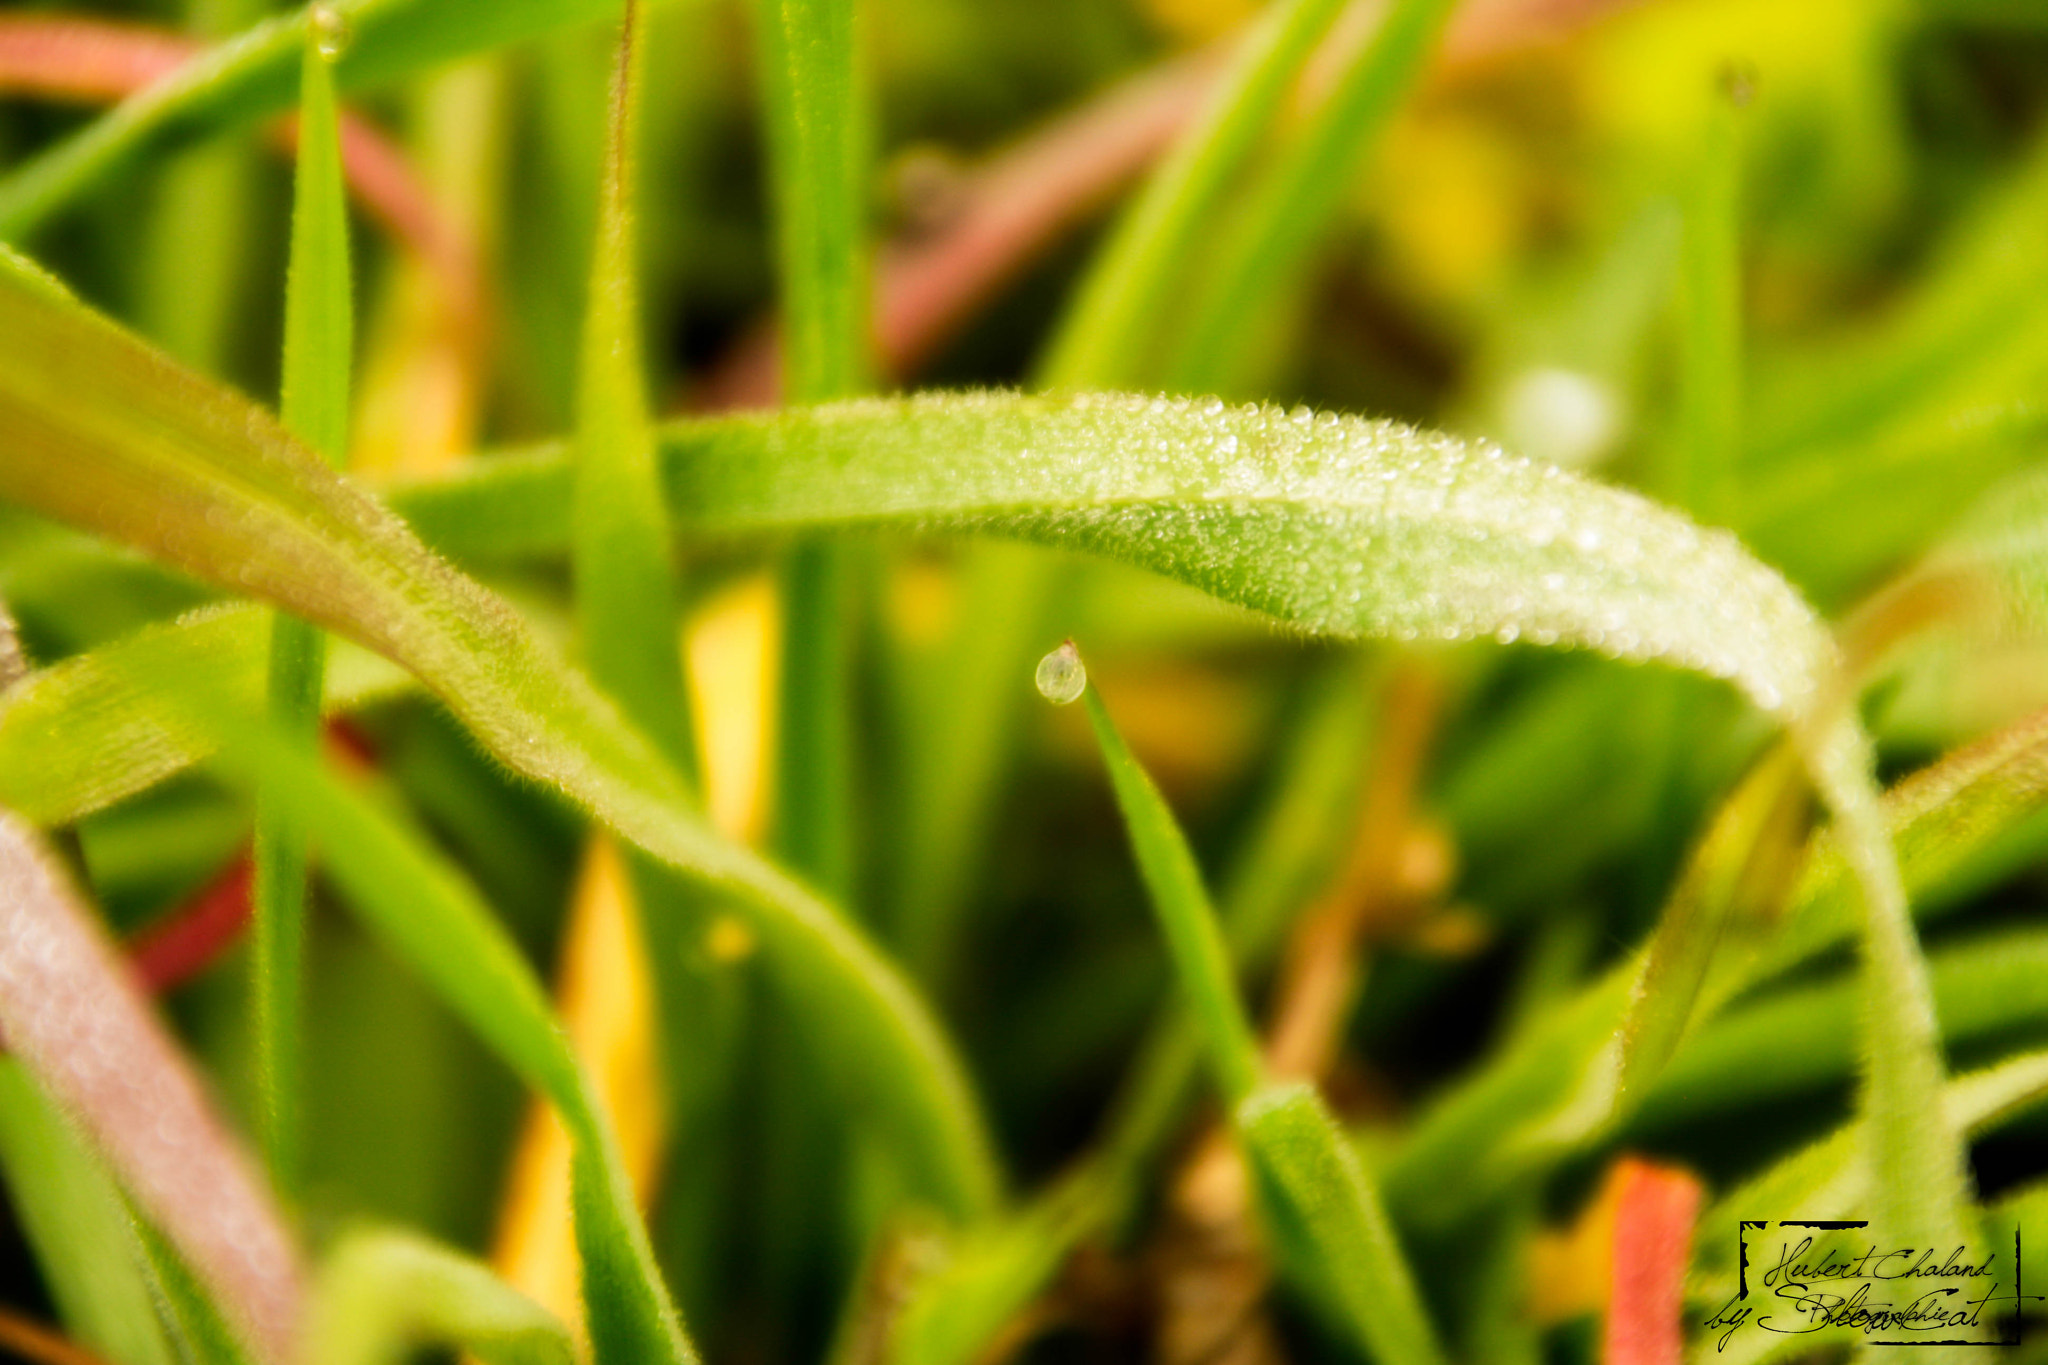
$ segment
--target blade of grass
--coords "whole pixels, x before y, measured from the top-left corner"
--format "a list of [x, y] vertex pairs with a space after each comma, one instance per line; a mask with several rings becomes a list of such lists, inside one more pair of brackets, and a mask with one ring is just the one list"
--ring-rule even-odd
[[[0, 693], [0, 802], [42, 826], [63, 826], [149, 787], [211, 755], [208, 733], [190, 724], [182, 709], [147, 681], [153, 678], [175, 679], [180, 689], [205, 688], [242, 714], [259, 713], [264, 705], [264, 657], [271, 614], [252, 606], [207, 608], [174, 622], [147, 628], [94, 651], [59, 661]], [[326, 681], [328, 710], [344, 709], [403, 690], [411, 681], [396, 665], [347, 641], [338, 641]]]
[[1198, 278], [1193, 301], [1184, 312], [1164, 372], [1168, 386], [1187, 391], [1226, 390], [1245, 333], [1266, 301], [1281, 296], [1353, 183], [1357, 169], [1422, 69], [1453, 6], [1453, 0], [1392, 0], [1373, 35], [1333, 79], [1331, 93], [1279, 151], [1224, 228], [1216, 250]]
[[1193, 248], [1210, 228], [1231, 182], [1274, 117], [1295, 77], [1343, 6], [1342, 0], [1277, 0], [1263, 12], [1192, 126], [1180, 137], [1094, 259], [1039, 367], [1042, 383], [1055, 388], [1142, 385], [1151, 378], [1145, 355]]
[[0, 1058], [0, 1168], [4, 1170], [9, 1205], [67, 1331], [83, 1346], [115, 1365], [171, 1365], [176, 1360], [156, 1313], [143, 1250], [114, 1180], [17, 1060]]
[[34, 832], [11, 813], [0, 814], [0, 1021], [8, 1046], [88, 1135], [131, 1193], [188, 1260], [255, 1359], [273, 1365], [288, 1363], [299, 1323], [300, 1289], [296, 1249], [258, 1179], [204, 1097], [201, 1083], [132, 983], [120, 956], [69, 888]]
[[1221, 933], [1186, 839], [1155, 785], [1129, 752], [1070, 642], [1046, 658], [1038, 671], [1039, 690], [1057, 703], [1082, 695], [1152, 904], [1221, 1093], [1263, 1189], [1284, 1247], [1308, 1252], [1317, 1278], [1333, 1284], [1348, 1326], [1376, 1359], [1426, 1364], [1444, 1359], [1398, 1243], [1364, 1167], [1311, 1086], [1267, 1082], [1257, 1041], [1237, 989]]
[[[858, 66], [858, 15], [855, 0], [755, 0], [754, 26], [772, 180], [782, 307], [784, 394], [794, 404], [848, 398], [869, 384], [869, 267], [866, 218], [869, 166], [869, 131]], [[794, 546], [784, 567], [785, 627], [774, 803], [775, 845], [792, 866], [842, 901], [852, 887], [851, 763], [848, 565], [837, 547], [811, 539]]]
[[309, 1321], [310, 1365], [377, 1365], [405, 1360], [410, 1350], [427, 1344], [459, 1347], [490, 1365], [572, 1365], [576, 1355], [570, 1334], [558, 1320], [475, 1261], [413, 1234], [381, 1229], [350, 1233], [328, 1254], [315, 1286]]
[[1722, 77], [1721, 97], [1713, 102], [1702, 148], [1688, 169], [1680, 260], [1680, 353], [1676, 469], [1666, 482], [1675, 501], [1701, 518], [1714, 523], [1726, 520], [1738, 466], [1742, 393], [1740, 235], [1741, 127], [1753, 77], [1732, 67]]
[[680, 774], [577, 673], [552, 656], [503, 602], [440, 563], [383, 507], [332, 471], [246, 402], [176, 368], [6, 257], [0, 257], [0, 346], [24, 363], [0, 366], [0, 434], [11, 454], [0, 466], [0, 492], [52, 514], [85, 523], [213, 579], [253, 591], [399, 660], [440, 694], [486, 746], [516, 770], [565, 791], [625, 837], [746, 913], [785, 987], [808, 1005], [803, 1025], [847, 1092], [883, 1122], [916, 1187], [942, 1208], [965, 1215], [990, 1206], [997, 1183], [975, 1102], [945, 1041], [902, 980], [837, 912], [756, 855], [714, 834], [700, 821]]
[[574, 1144], [572, 1192], [590, 1338], [599, 1365], [636, 1362], [694, 1365], [695, 1358], [655, 1264], [609, 1120], [548, 1006], [544, 992], [521, 953], [459, 873], [400, 823], [336, 782], [314, 757], [270, 726], [249, 726], [188, 699], [195, 722], [212, 730], [222, 764], [243, 783], [274, 792], [282, 810], [325, 845], [350, 851], [328, 870], [371, 933], [413, 970], [516, 1073], [557, 1108]]
[[[352, 347], [351, 270], [335, 96], [323, 26], [340, 21], [329, 18], [310, 27], [303, 50], [297, 172], [286, 295], [281, 420], [312, 449], [338, 464], [346, 457]], [[253, 1025], [264, 1143], [273, 1181], [288, 1198], [298, 1192], [302, 1163], [304, 917], [308, 850], [303, 832], [276, 816], [269, 794], [259, 792], [254, 832]], [[278, 615], [271, 631], [268, 698], [271, 717], [310, 745], [317, 733], [324, 690], [325, 642], [316, 627], [288, 615]]]
[[[233, 126], [290, 108], [296, 93], [299, 62], [314, 5], [269, 19], [214, 47], [83, 128], [0, 177], [0, 241], [18, 241], [83, 192], [152, 151], [218, 129]], [[364, 89], [426, 67], [606, 15], [612, 8], [610, 0], [502, 0], [491, 5], [451, 7], [426, 0], [355, 0], [333, 6], [349, 36], [336, 75], [344, 89]]]
[[583, 651], [593, 678], [686, 776], [695, 781], [696, 764], [685, 696], [668, 519], [662, 514], [660, 485], [646, 400], [637, 291], [638, 235], [633, 207], [644, 47], [637, 39], [638, 4], [628, 1], [616, 58], [594, 255], [580, 358], [578, 429], [574, 462], [572, 566]]

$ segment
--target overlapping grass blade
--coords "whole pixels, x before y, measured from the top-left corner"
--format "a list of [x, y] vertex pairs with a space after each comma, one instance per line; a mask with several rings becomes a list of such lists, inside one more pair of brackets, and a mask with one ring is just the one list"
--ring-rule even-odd
[[582, 1268], [587, 1324], [597, 1365], [693, 1365], [696, 1359], [656, 1266], [612, 1129], [546, 1000], [544, 991], [512, 940], [458, 873], [394, 820], [344, 788], [311, 756], [268, 727], [239, 727], [224, 713], [206, 711], [202, 702], [193, 712], [195, 721], [213, 730], [221, 761], [246, 783], [273, 792], [284, 812], [328, 847], [347, 849], [350, 855], [331, 864], [331, 875], [372, 933], [425, 980], [435, 992], [502, 1060], [555, 1107], [571, 1137], [574, 1222]]
[[[66, 825], [184, 770], [214, 752], [210, 731], [193, 723], [176, 698], [200, 693], [241, 714], [259, 714], [264, 704], [265, 659], [270, 613], [249, 605], [205, 609], [43, 668], [0, 694], [0, 803], [42, 826]], [[337, 641], [327, 674], [327, 707], [333, 711], [397, 693], [412, 684], [410, 676], [389, 661], [347, 641]]]
[[[352, 352], [351, 272], [335, 90], [321, 34], [314, 30], [305, 39], [302, 67], [298, 155], [285, 307], [280, 419], [311, 448], [337, 464], [346, 458]], [[307, 849], [304, 833], [276, 815], [266, 794], [258, 793], [254, 840], [252, 991], [258, 1092], [262, 1099], [263, 1135], [272, 1178], [288, 1194], [296, 1191], [300, 1176], [302, 1136], [303, 968]], [[316, 628], [289, 615], [279, 615], [270, 634], [269, 711], [285, 730], [311, 743], [317, 731], [324, 690], [325, 640]]]
[[316, 1281], [309, 1317], [310, 1365], [384, 1365], [409, 1358], [408, 1353], [423, 1345], [458, 1347], [490, 1365], [572, 1365], [576, 1355], [570, 1333], [558, 1320], [475, 1261], [425, 1239], [395, 1230], [351, 1232], [330, 1251]]
[[1214, 220], [1229, 185], [1272, 120], [1291, 83], [1343, 6], [1340, 0], [1275, 0], [1256, 22], [1196, 124], [1185, 133], [1120, 220], [1109, 243], [1097, 254], [1039, 368], [1044, 382], [1055, 387], [1127, 386], [1151, 380], [1146, 354], [1191, 253]]
[[29, 1247], [67, 1333], [83, 1347], [115, 1365], [172, 1365], [177, 1359], [159, 1321], [150, 1285], [146, 1256], [122, 1196], [109, 1173], [16, 1059], [0, 1059], [0, 1168], [16, 1223]]
[[184, 372], [15, 267], [0, 272], [0, 328], [9, 358], [0, 381], [0, 492], [33, 508], [96, 529], [220, 582], [254, 591], [402, 662], [442, 696], [485, 745], [515, 770], [563, 789], [624, 836], [749, 914], [783, 983], [812, 1006], [805, 1019], [834, 1074], [886, 1130], [915, 1187], [941, 1207], [967, 1214], [989, 1206], [997, 1184], [975, 1103], [945, 1042], [900, 978], [834, 910], [755, 855], [712, 834], [695, 815], [680, 775], [575, 672], [553, 657], [502, 602], [436, 560], [381, 505], [335, 475], [247, 403]]
[[615, 65], [594, 255], [580, 352], [572, 565], [583, 653], [593, 678], [686, 776], [694, 778], [696, 765], [685, 701], [669, 523], [663, 511], [642, 367], [637, 270], [638, 237], [633, 203], [644, 48], [636, 33], [638, 6], [629, 2]]
[[1168, 384], [1185, 392], [1224, 389], [1243, 353], [1242, 337], [1266, 302], [1283, 293], [1353, 183], [1355, 169], [1389, 121], [1418, 74], [1453, 6], [1449, 0], [1395, 0], [1379, 18], [1379, 27], [1333, 80], [1330, 94], [1278, 152], [1227, 223], [1213, 257], [1204, 267], [1164, 373]]
[[[1148, 893], [1217, 1082], [1260, 1186], [1284, 1253], [1333, 1292], [1348, 1327], [1375, 1358], [1427, 1365], [1444, 1358], [1376, 1189], [1312, 1086], [1268, 1080], [1198, 868], [1177, 822], [1157, 789], [1129, 751], [1093, 687], [1083, 696]], [[1080, 668], [1069, 643], [1046, 662]], [[1042, 666], [1040, 688], [1059, 700]]]
[[86, 190], [159, 146], [289, 109], [296, 94], [299, 59], [316, 9], [325, 9], [339, 22], [336, 38], [346, 46], [336, 74], [343, 88], [365, 87], [467, 55], [610, 14], [614, 0], [499, 0], [489, 5], [451, 6], [427, 0], [342, 0], [266, 20], [232, 38], [0, 178], [0, 240], [15, 242]]
[[183, 1255], [252, 1356], [265, 1365], [288, 1365], [300, 1322], [301, 1295], [296, 1248], [254, 1170], [208, 1103], [200, 1081], [140, 995], [116, 951], [32, 830], [11, 813], [0, 812], [0, 1015], [8, 1046], [90, 1138], [137, 1202]]

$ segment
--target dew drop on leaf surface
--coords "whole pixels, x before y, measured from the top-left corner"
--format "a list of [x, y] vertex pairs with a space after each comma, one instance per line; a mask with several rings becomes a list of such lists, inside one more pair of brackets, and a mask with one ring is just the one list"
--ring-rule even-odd
[[1035, 680], [1038, 691], [1047, 699], [1058, 705], [1070, 704], [1079, 698], [1085, 690], [1087, 680], [1085, 667], [1073, 643], [1069, 640], [1044, 656], [1036, 667]]

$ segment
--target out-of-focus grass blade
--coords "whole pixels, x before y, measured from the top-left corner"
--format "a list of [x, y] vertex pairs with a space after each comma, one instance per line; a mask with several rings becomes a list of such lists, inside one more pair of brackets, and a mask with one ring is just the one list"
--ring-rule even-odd
[[524, 957], [459, 873], [396, 822], [334, 781], [317, 760], [268, 727], [235, 727], [231, 716], [206, 710], [194, 707], [195, 721], [212, 729], [224, 762], [242, 779], [275, 792], [281, 809], [327, 847], [349, 850], [329, 870], [369, 929], [428, 984], [499, 1057], [558, 1110], [573, 1143], [572, 1192], [589, 1330], [598, 1365], [693, 1365], [695, 1358], [660, 1277], [610, 1125]]
[[[173, 623], [149, 627], [119, 641], [39, 670], [0, 694], [0, 803], [42, 826], [66, 825], [165, 779], [212, 754], [212, 740], [173, 699], [193, 692], [210, 693], [224, 706], [246, 715], [263, 707], [264, 661], [270, 613], [252, 606], [209, 608]], [[411, 687], [410, 675], [384, 658], [345, 641], [337, 642], [326, 680], [328, 708], [340, 711]]]
[[1741, 119], [1751, 93], [1747, 76], [1731, 68], [1709, 116], [1703, 147], [1688, 169], [1680, 279], [1680, 344], [1678, 428], [1673, 438], [1677, 465], [1666, 485], [1674, 499], [1705, 521], [1726, 522], [1739, 450], [1742, 398], [1740, 241]]
[[1340, 0], [1277, 0], [1262, 14], [1194, 126], [1184, 134], [1118, 224], [1108, 244], [1098, 252], [1040, 366], [1043, 381], [1055, 387], [1126, 386], [1150, 381], [1146, 352], [1192, 250], [1210, 228], [1229, 185], [1274, 116], [1291, 83], [1343, 6]]
[[[1448, 1225], [1510, 1180], [1582, 1147], [1614, 1117], [1615, 1041], [1641, 961], [1633, 960], [1619, 964], [1555, 1010], [1491, 1063], [1459, 1083], [1428, 1111], [1389, 1161], [1385, 1182], [1389, 1202], [1405, 1224]], [[2012, 837], [2024, 835], [2048, 802], [2048, 713], [1950, 756], [1892, 788], [1884, 800], [1884, 814], [1898, 849], [1904, 875], [1924, 916], [1952, 907], [1956, 898], [1934, 894]], [[1696, 1009], [1700, 1019], [1711, 1018], [1736, 992], [1782, 974], [1853, 937], [1859, 923], [1853, 882], [1829, 832], [1811, 840], [1805, 869], [1777, 926], [1753, 952], [1724, 956], [1711, 968]], [[1671, 1066], [1687, 1065], [1681, 1050]]]
[[259, 1179], [206, 1100], [200, 1081], [138, 992], [115, 948], [77, 900], [35, 833], [11, 813], [0, 813], [0, 1021], [8, 1046], [88, 1135], [131, 1194], [183, 1254], [252, 1354], [265, 1365], [288, 1365], [302, 1305], [297, 1252]]
[[[1677, 1125], [1737, 1106], [1817, 1090], [1852, 1075], [1856, 1062], [1856, 983], [1839, 978], [1777, 992], [1753, 1003], [1739, 1004], [1697, 1032], [1654, 1082], [1630, 1126], [1632, 1131], [1670, 1132]], [[1976, 1044], [2040, 1028], [2048, 1018], [2048, 936], [2027, 928], [1979, 937], [1929, 953], [1930, 974], [1949, 1047]], [[1784, 1046], [1787, 1038], [1798, 1038], [1799, 1047]]]
[[[1287, 1255], [1303, 1258], [1299, 1268], [1332, 1287], [1348, 1326], [1376, 1359], [1427, 1364], [1444, 1358], [1373, 1184], [1314, 1090], [1306, 1085], [1269, 1083], [1200, 874], [1177, 822], [1156, 787], [1131, 754], [1083, 672], [1079, 683], [1153, 907], [1217, 1079]], [[1080, 670], [1079, 658], [1070, 643], [1048, 657], [1039, 674], [1041, 690], [1056, 700], [1073, 700], [1063, 669]]]
[[[1863, 1218], [1874, 1197], [1874, 1176], [1858, 1129], [1852, 1125], [1816, 1142], [1727, 1193], [1700, 1219], [1703, 1229], [1727, 1229], [1729, 1236], [1701, 1238], [1695, 1250], [1694, 1296], [1717, 1306], [1734, 1296], [1734, 1232], [1738, 1220], [1761, 1210], [1798, 1209], [1804, 1219]], [[1939, 1098], [1954, 1129], [1971, 1136], [1983, 1134], [2048, 1099], [2048, 1052], [2031, 1052], [1949, 1080]], [[1725, 1351], [1716, 1351], [1714, 1337], [1701, 1340], [1692, 1354], [1696, 1361], [1727, 1361], [1734, 1365], [1758, 1365], [1817, 1344], [1767, 1330], [1732, 1333]], [[1996, 1249], [1966, 1238], [1942, 1246], [1961, 1245], [1978, 1254]]]
[[613, 0], [500, 0], [488, 5], [450, 5], [425, 0], [345, 0], [262, 22], [217, 47], [0, 178], [0, 240], [17, 240], [94, 184], [156, 148], [216, 129], [242, 124], [290, 108], [296, 94], [299, 58], [316, 8], [328, 9], [339, 22], [332, 41], [343, 49], [337, 75], [343, 88], [362, 88], [453, 59], [608, 15]]
[[348, 1234], [328, 1255], [317, 1278], [309, 1316], [309, 1365], [384, 1365], [404, 1360], [421, 1345], [457, 1346], [490, 1365], [571, 1365], [575, 1358], [573, 1339], [559, 1320], [503, 1282], [484, 1265], [413, 1234], [381, 1229]]
[[597, 233], [580, 354], [572, 564], [583, 653], [593, 678], [688, 777], [696, 768], [684, 693], [672, 556], [645, 394], [637, 290], [638, 236], [633, 202], [644, 47], [636, 34], [638, 4], [628, 4], [614, 72]]
[[30, 1247], [64, 1327], [79, 1344], [114, 1365], [173, 1365], [176, 1359], [157, 1316], [144, 1253], [125, 1204], [109, 1173], [88, 1149], [18, 1061], [0, 1058], [0, 1166], [4, 1172], [10, 1208]]
[[1280, 296], [1354, 183], [1356, 168], [1392, 116], [1423, 65], [1452, 6], [1451, 0], [1395, 0], [1380, 17], [1378, 29], [1331, 81], [1331, 93], [1277, 153], [1226, 225], [1213, 258], [1204, 268], [1165, 372], [1170, 387], [1207, 392], [1227, 388], [1245, 334], [1266, 302]]
[[1685, 868], [1644, 954], [1623, 1026], [1619, 1081], [1621, 1106], [1631, 1107], [1667, 1063], [1694, 1020], [1696, 1002], [1730, 920], [1766, 918], [1780, 908], [1771, 901], [1788, 893], [1803, 830], [1803, 796], [1790, 754], [1780, 749], [1760, 763], [1723, 805]]
[[[351, 272], [336, 102], [324, 24], [314, 24], [304, 42], [294, 203], [285, 305], [281, 411], [282, 423], [313, 449], [339, 464], [346, 455], [352, 350]], [[296, 1192], [300, 1176], [302, 1135], [304, 922], [308, 847], [302, 832], [276, 816], [267, 794], [258, 792], [254, 839], [252, 992], [256, 1062], [265, 1147], [273, 1180], [288, 1195]], [[314, 742], [324, 690], [325, 642], [318, 629], [289, 615], [279, 615], [270, 634], [269, 713], [287, 732]]]
[[440, 563], [384, 508], [323, 465], [246, 402], [183, 371], [12, 265], [0, 270], [0, 336], [10, 362], [0, 368], [0, 493], [130, 543], [209, 578], [252, 590], [400, 661], [442, 696], [483, 743], [514, 769], [564, 790], [627, 838], [748, 913], [784, 986], [811, 1006], [804, 1018], [837, 1077], [888, 1130], [892, 1148], [921, 1192], [949, 1211], [972, 1213], [992, 1203], [997, 1181], [975, 1103], [942, 1036], [895, 972], [835, 911], [754, 854], [713, 834], [697, 816], [682, 776], [578, 674], [553, 657], [503, 602]]
[[[848, 397], [866, 388], [869, 377], [869, 257], [866, 226], [870, 131], [859, 71], [857, 0], [755, 0], [754, 28], [773, 191], [780, 291], [784, 394], [790, 402], [809, 403]], [[773, 799], [774, 845], [787, 862], [838, 899], [846, 900], [853, 880], [850, 658], [851, 567], [842, 548], [812, 538], [794, 545], [784, 565], [783, 666]]]

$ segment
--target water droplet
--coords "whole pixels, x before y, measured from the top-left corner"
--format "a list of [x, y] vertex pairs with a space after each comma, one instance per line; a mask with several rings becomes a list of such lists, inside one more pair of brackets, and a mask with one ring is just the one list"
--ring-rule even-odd
[[353, 36], [350, 21], [342, 11], [331, 5], [320, 4], [312, 7], [309, 18], [318, 52], [329, 62], [337, 60], [346, 50]]
[[1086, 688], [1086, 670], [1074, 644], [1070, 639], [1042, 658], [1036, 669], [1035, 680], [1038, 691], [1055, 705], [1067, 705], [1078, 699]]

